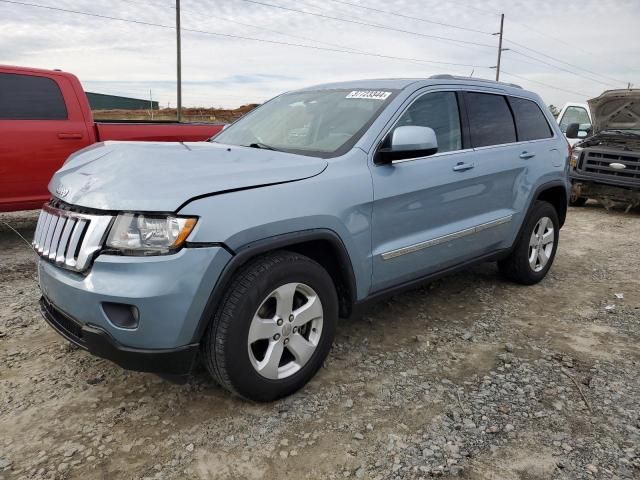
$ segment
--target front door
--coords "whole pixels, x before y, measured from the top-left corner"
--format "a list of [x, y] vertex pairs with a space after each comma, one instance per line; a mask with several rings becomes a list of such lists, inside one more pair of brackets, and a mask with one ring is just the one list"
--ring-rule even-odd
[[403, 160], [385, 165], [371, 165], [374, 189], [374, 199], [372, 224], [373, 292], [403, 283], [479, 256], [491, 249], [496, 237], [488, 231], [506, 221], [510, 212], [502, 212], [495, 208], [495, 202], [491, 201], [490, 180], [476, 154], [470, 147], [468, 136], [465, 132], [466, 122], [461, 122], [459, 100], [462, 94], [451, 91], [432, 91], [418, 96], [397, 121], [393, 128], [404, 125], [428, 126], [435, 131], [438, 142], [438, 152], [431, 156]]

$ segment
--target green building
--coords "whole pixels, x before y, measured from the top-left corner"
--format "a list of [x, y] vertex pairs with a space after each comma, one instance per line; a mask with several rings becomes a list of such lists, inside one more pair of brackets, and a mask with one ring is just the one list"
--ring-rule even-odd
[[155, 110], [159, 110], [159, 103], [156, 101], [103, 94], [89, 92], [85, 92], [92, 110], [147, 110], [151, 109]]

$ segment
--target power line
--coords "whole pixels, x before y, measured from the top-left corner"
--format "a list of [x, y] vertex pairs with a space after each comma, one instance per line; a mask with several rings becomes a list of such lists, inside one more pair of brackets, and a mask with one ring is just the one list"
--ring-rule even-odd
[[581, 97], [588, 98], [593, 95], [588, 95], [583, 93], [572, 91], [565, 89], [549, 84], [535, 80], [505, 71], [506, 70], [502, 69], [501, 73], [529, 82], [535, 83], [549, 88], [561, 91], [575, 95], [580, 95]]
[[[234, 20], [216, 15], [212, 15], [207, 18], [220, 20], [242, 26], [247, 27], [296, 39], [314, 42], [322, 45], [326, 45], [339, 48], [345, 50], [351, 50], [355, 52], [360, 52], [367, 53], [365, 51], [346, 46], [320, 40], [309, 37], [291, 34], [261, 26], [255, 25]], [[175, 10], [177, 7], [170, 5], [162, 5], [154, 3], [151, 3], [147, 0], [145, 3], [163, 8]], [[185, 9], [181, 7], [182, 12], [192, 13], [196, 14], [195, 10]], [[134, 4], [140, 4], [134, 0], [133, 0], [121, 0]]]
[[464, 7], [465, 8], [474, 10], [479, 13], [487, 16], [496, 17], [500, 17], [501, 13], [494, 12], [484, 9], [478, 8], [465, 2], [450, 0], [448, 0], [447, 4], [448, 3], [452, 3], [460, 5]]
[[488, 35], [492, 35], [494, 33], [461, 26], [446, 23], [433, 20], [429, 20], [424, 18], [406, 15], [396, 12], [385, 10], [341, 0], [330, 0], [332, 2], [376, 12], [392, 15], [398, 17], [446, 27], [477, 33]]
[[[353, 51], [287, 42], [257, 38], [204, 30], [187, 28], [182, 28], [182, 31], [216, 36], [220, 37], [237, 39], [294, 47], [349, 54], [396, 60], [452, 66], [457, 66], [479, 68], [489, 68], [485, 66], [469, 64], [437, 61], [424, 59], [399, 57], [368, 52]], [[81, 11], [12, 0], [0, 0], [0, 2], [39, 8], [50, 10], [76, 14], [98, 18], [161, 28], [166, 29], [175, 30], [175, 26], [137, 20], [127, 19], [112, 16]]]
[[[623, 84], [627, 82], [609, 77], [573, 64], [569, 63], [528, 47], [517, 42], [506, 39], [512, 44], [539, 55], [588, 73], [595, 76], [615, 81]], [[445, 25], [449, 27], [466, 29], [466, 28], [448, 24], [444, 24], [424, 19], [416, 18], [401, 14], [356, 4], [343, 0], [329, 0], [337, 3], [357, 7], [373, 11], [395, 15], [395, 16]], [[513, 52], [549, 66], [553, 67], [572, 74], [580, 76], [574, 72], [541, 60], [517, 50], [512, 49]], [[617, 87], [616, 85], [591, 78], [581, 77], [600, 84]], [[253, 0], [242, 0], [254, 3], [263, 3]], [[489, 33], [476, 30], [471, 30], [482, 33]], [[468, 5], [469, 8], [475, 8]]]
[[[352, 51], [286, 42], [230, 34], [196, 29], [182, 28], [183, 31], [210, 35], [272, 44], [340, 53], [354, 54], [396, 60], [464, 67], [481, 68], [488, 68], [490, 67], [470, 64], [447, 62], [423, 59], [399, 57], [368, 52]], [[97, 18], [173, 30], [175, 30], [175, 26], [161, 24], [137, 20], [128, 19], [106, 15], [31, 3], [12, 0], [0, 0], [1, 3], [13, 4], [56, 11], [81, 15]], [[533, 80], [502, 70], [505, 74], [550, 88], [573, 94], [578, 93], [535, 80]], [[518, 50], [511, 50], [537, 61], [568, 72], [582, 78], [581, 76], [573, 72], [540, 60], [517, 51]], [[242, 0], [254, 3], [262, 3], [251, 0]], [[585, 97], [589, 97], [590, 95], [579, 93], [578, 94]]]
[[592, 78], [588, 77], [565, 68], [537, 58], [520, 51], [516, 49], [510, 49], [509, 51], [522, 56], [533, 60], [537, 62], [565, 72], [573, 75], [579, 78], [588, 80], [593, 82], [602, 84], [603, 85], [617, 87], [617, 86], [611, 83], [605, 82]]
[[[540, 56], [553, 60], [557, 62], [585, 72], [594, 75], [604, 78], [607, 78], [616, 82], [626, 84], [627, 82], [602, 75], [596, 72], [592, 71], [571, 63], [567, 62], [534, 49], [528, 47], [524, 45], [509, 39], [505, 39], [510, 43], [526, 50], [534, 53]], [[611, 86], [613, 84], [601, 82], [597, 80], [592, 80], [601, 83]], [[533, 57], [529, 56], [529, 57], [538, 61], [542, 63], [547, 63], [540, 60]], [[548, 63], [546, 64], [559, 68], [561, 68], [554, 65]], [[526, 57], [522, 52], [518, 53]], [[518, 50], [512, 50], [516, 52]]]
[[359, 20], [362, 18], [361, 15], [355, 14], [352, 12], [347, 13], [345, 10], [337, 10], [335, 5], [329, 5], [327, 1], [319, 0], [323, 2], [319, 5], [313, 2], [317, 0], [296, 0], [296, 6], [299, 8], [304, 7], [307, 12], [309, 11], [306, 9], [313, 9], [311, 13], [320, 13], [324, 14], [328, 12], [327, 11], [335, 16], [339, 16], [345, 18]]
[[379, 24], [337, 17], [320, 13], [316, 13], [284, 6], [263, 2], [256, 0], [240, 0], [245, 2], [293, 12], [341, 22], [354, 24], [392, 31], [421, 37], [434, 39], [442, 41], [482, 47], [494, 49], [494, 45], [476, 42], [461, 40], [453, 38], [427, 34], [402, 29]]
[[[569, 42], [563, 39], [544, 32], [531, 27], [530, 26], [516, 20], [510, 19], [508, 21], [518, 24], [539, 35], [543, 37], [547, 37], [555, 41], [571, 47], [587, 55], [592, 56], [594, 52], [587, 51], [587, 50]], [[622, 83], [628, 83], [624, 81], [586, 70], [584, 70], [590, 73], [594, 74], [598, 76]], [[530, 49], [526, 47], [520, 46], [522, 47], [540, 54], [539, 52]]]
[[555, 42], [559, 42], [588, 54], [592, 54], [576, 45], [570, 43], [565, 40], [542, 31], [534, 28], [522, 22], [510, 18], [509, 21], [517, 24], [521, 26], [526, 28], [527, 30], [537, 34], [543, 37], [547, 37], [554, 40]]

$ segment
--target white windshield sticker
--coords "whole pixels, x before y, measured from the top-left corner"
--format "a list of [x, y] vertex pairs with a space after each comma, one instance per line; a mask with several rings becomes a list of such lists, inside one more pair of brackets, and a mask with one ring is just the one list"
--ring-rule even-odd
[[390, 96], [392, 92], [386, 91], [363, 90], [361, 91], [353, 91], [349, 93], [346, 97], [348, 99], [363, 99], [386, 100]]

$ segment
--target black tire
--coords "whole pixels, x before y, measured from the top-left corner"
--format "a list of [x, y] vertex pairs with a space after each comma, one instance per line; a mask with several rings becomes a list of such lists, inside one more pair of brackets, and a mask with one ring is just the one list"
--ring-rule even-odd
[[[316, 373], [329, 353], [334, 338], [338, 315], [338, 299], [334, 283], [325, 269], [312, 259], [296, 253], [285, 251], [278, 251], [253, 259], [237, 273], [230, 284], [203, 340], [203, 357], [207, 368], [216, 381], [226, 389], [244, 398], [260, 402], [272, 401], [291, 394], [305, 385]], [[294, 282], [303, 283], [313, 289], [321, 301], [323, 321], [320, 337], [314, 352], [305, 365], [287, 378], [280, 379], [270, 379], [263, 376], [255, 369], [251, 361], [247, 340], [252, 319], [269, 294], [279, 287]]]
[[569, 205], [572, 206], [577, 207], [581, 207], [585, 205], [588, 199], [587, 197], [575, 196], [577, 195], [571, 194], [569, 201]]
[[581, 189], [577, 185], [572, 183], [572, 187], [569, 200], [569, 206], [581, 207], [585, 205], [588, 199], [589, 198], [579, 195]]
[[[510, 280], [525, 285], [531, 285], [540, 282], [546, 275], [552, 265], [557, 251], [559, 238], [559, 222], [557, 213], [555, 209], [550, 203], [542, 201], [536, 201], [526, 220], [520, 236], [508, 257], [498, 262], [498, 266], [501, 273]], [[549, 218], [553, 224], [554, 234], [554, 238], [553, 249], [545, 266], [539, 271], [535, 271], [529, 263], [530, 246], [529, 245], [531, 237], [538, 223], [543, 217]]]

